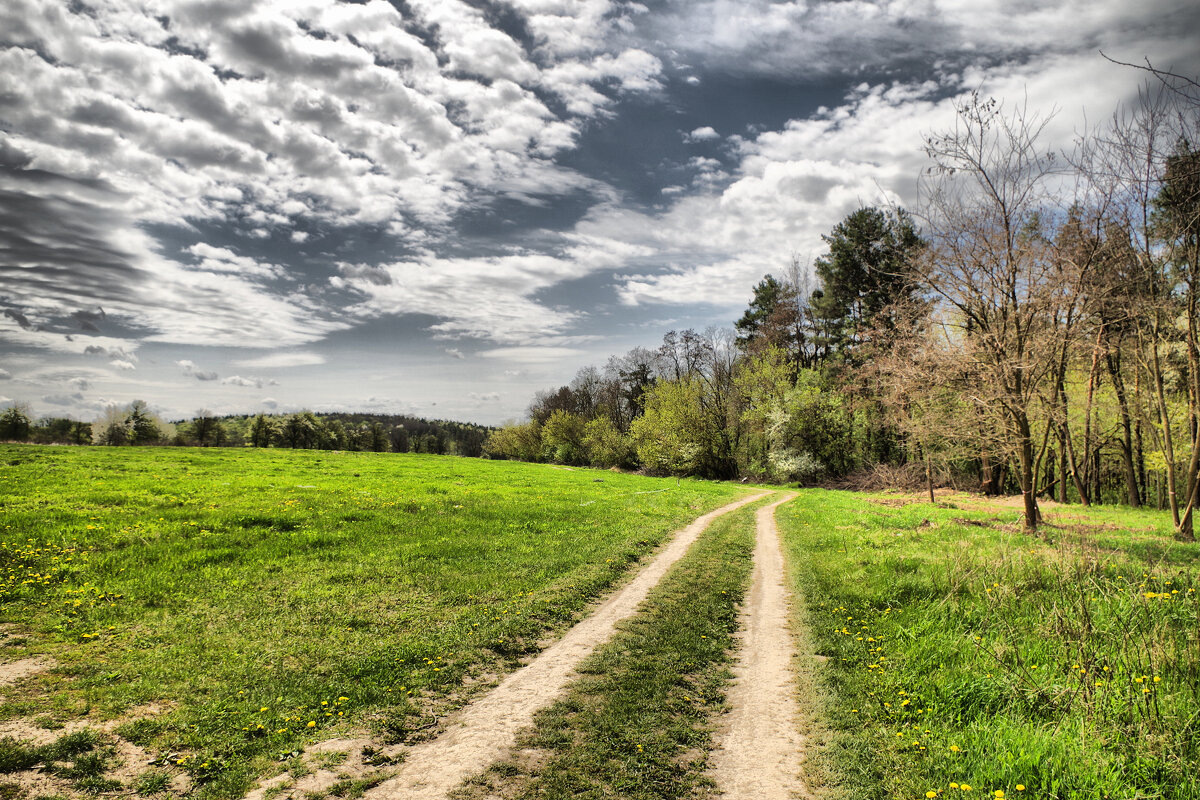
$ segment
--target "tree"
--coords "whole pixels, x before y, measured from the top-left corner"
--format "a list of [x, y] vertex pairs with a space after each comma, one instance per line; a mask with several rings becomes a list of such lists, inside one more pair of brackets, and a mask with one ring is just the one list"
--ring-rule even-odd
[[1053, 261], [1047, 228], [1052, 222], [1047, 184], [1054, 170], [1054, 156], [1043, 151], [1037, 141], [1046, 123], [1022, 108], [1006, 114], [996, 101], [972, 97], [958, 104], [955, 129], [927, 137], [925, 149], [933, 164], [921, 187], [930, 246], [922, 261], [922, 280], [925, 290], [948, 308], [966, 364], [973, 364], [973, 400], [979, 411], [1004, 433], [1004, 445], [1019, 466], [1017, 477], [1024, 500], [1025, 528], [1035, 530], [1040, 520], [1035, 484], [1034, 406], [1060, 350], [1046, 333], [1057, 311], [1055, 301], [1062, 286], [1061, 271]]
[[281, 433], [274, 420], [259, 412], [253, 419], [250, 429], [250, 441], [253, 447], [269, 447]]
[[220, 422], [212, 412], [207, 409], [197, 411], [191, 425], [191, 433], [197, 444], [201, 446], [205, 446], [210, 444], [219, 445], [224, 436], [224, 431]]
[[157, 443], [162, 438], [164, 426], [161, 421], [150, 410], [145, 401], [135, 400], [130, 403], [127, 412], [127, 420], [129, 443], [135, 445], [143, 445]]
[[870, 341], [870, 332], [884, 333], [894, 328], [892, 307], [911, 300], [914, 288], [911, 280], [913, 261], [924, 246], [910, 215], [902, 209], [890, 210], [868, 207], [855, 210], [836, 226], [830, 235], [822, 237], [829, 248], [829, 253], [816, 260], [815, 269], [822, 285], [822, 294], [815, 302], [818, 315], [828, 321], [831, 349], [846, 361], [854, 361], [861, 345]]
[[576, 465], [585, 465], [588, 460], [584, 442], [586, 421], [583, 416], [559, 409], [554, 411], [542, 425], [541, 431], [542, 447], [542, 460], [561, 464]]
[[31, 429], [31, 421], [28, 407], [21, 403], [14, 402], [0, 413], [0, 441], [7, 441], [24, 442], [29, 440]]

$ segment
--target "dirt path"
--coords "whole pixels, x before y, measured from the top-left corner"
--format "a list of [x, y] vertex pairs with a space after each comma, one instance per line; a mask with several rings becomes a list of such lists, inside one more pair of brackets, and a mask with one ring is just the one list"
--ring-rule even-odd
[[752, 585], [742, 610], [739, 659], [734, 669], [735, 680], [727, 699], [731, 709], [725, 721], [726, 728], [712, 754], [713, 778], [727, 800], [786, 800], [811, 796], [799, 777], [804, 738], [798, 731], [798, 707], [793, 666], [795, 647], [789, 627], [789, 599], [774, 512], [777, 506], [796, 497], [792, 494], [757, 511], [757, 534]]
[[365, 800], [442, 800], [466, 778], [482, 771], [509, 751], [519, 730], [531, 723], [535, 712], [555, 699], [571, 677], [577, 664], [611, 636], [617, 623], [632, 614], [654, 586], [714, 519], [765, 496], [762, 492], [703, 515], [675, 535], [668, 545], [628, 584], [610, 597], [592, 614], [578, 624], [526, 666], [508, 676], [494, 690], [462, 710], [443, 735], [409, 749], [397, 775], [365, 794]]

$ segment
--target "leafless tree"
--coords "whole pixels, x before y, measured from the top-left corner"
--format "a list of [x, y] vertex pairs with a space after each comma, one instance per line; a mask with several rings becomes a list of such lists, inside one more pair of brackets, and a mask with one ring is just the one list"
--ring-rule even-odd
[[1007, 454], [1017, 462], [1026, 528], [1036, 529], [1040, 518], [1035, 485], [1035, 413], [1062, 350], [1054, 329], [1060, 313], [1064, 271], [1054, 252], [1054, 229], [1061, 217], [1055, 212], [1050, 183], [1057, 173], [1056, 160], [1038, 143], [1047, 121], [1021, 107], [1007, 113], [998, 102], [973, 96], [958, 104], [955, 128], [926, 138], [925, 149], [933, 164], [922, 180], [922, 217], [929, 246], [924, 255], [923, 280], [927, 292], [944, 307], [947, 324], [959, 329], [955, 342], [971, 378], [970, 398], [990, 428], [1004, 432], [1001, 441]]

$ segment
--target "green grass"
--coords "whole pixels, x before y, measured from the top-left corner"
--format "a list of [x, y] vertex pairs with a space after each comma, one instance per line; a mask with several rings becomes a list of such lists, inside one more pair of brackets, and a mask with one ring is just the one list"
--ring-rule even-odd
[[636, 561], [689, 519], [745, 493], [743, 487], [514, 463], [391, 454], [295, 451], [0, 447], [0, 617], [21, 636], [0, 641], [5, 661], [45, 653], [58, 665], [0, 703], [0, 718], [115, 718], [152, 703], [164, 714], [124, 724], [118, 732], [189, 773], [201, 797], [238, 797], [276, 760], [346, 726], [370, 726], [391, 739], [403, 739], [464, 696], [464, 678], [511, 669], [547, 635], [577, 620], [587, 603], [612, 586]]
[[804, 597], [829, 697], [824, 711], [831, 731], [821, 761], [839, 779], [842, 796], [858, 798], [989, 797], [999, 791], [1009, 798], [1155, 798], [1193, 800], [1200, 796], [1200, 586], [1197, 576], [1200, 545], [1175, 542], [1165, 513], [1065, 506], [1050, 512], [1040, 537], [1022, 534], [1015, 510], [956, 497], [957, 506], [871, 502], [865, 495], [813, 490], [780, 509], [779, 518], [798, 596]]
[[748, 587], [754, 541], [756, 504], [717, 519], [654, 589], [635, 617], [623, 624], [617, 634], [579, 667], [583, 677], [569, 687], [565, 695], [535, 717], [535, 732], [520, 742], [517, 756], [498, 764], [458, 793], [460, 798], [499, 796], [521, 800], [536, 798], [547, 800], [622, 798], [633, 800], [679, 800], [710, 795], [711, 784], [705, 777], [713, 716], [723, 707], [738, 616], [736, 607]]

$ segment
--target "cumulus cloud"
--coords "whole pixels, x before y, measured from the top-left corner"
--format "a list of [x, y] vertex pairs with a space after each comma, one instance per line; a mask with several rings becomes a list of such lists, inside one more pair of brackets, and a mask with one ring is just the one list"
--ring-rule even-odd
[[267, 397], [269, 398], [264, 398], [260, 401], [263, 406], [269, 409], [275, 410], [278, 406], [278, 402], [275, 398]]
[[236, 362], [238, 365], [255, 368], [285, 368], [318, 365], [326, 363], [326, 359], [319, 354], [308, 352], [282, 352], [249, 359], [243, 359]]
[[245, 387], [261, 388], [265, 385], [263, 379], [254, 377], [246, 377], [236, 375], [225, 378], [221, 381], [222, 385], [227, 385]]
[[43, 396], [41, 400], [46, 403], [58, 406], [73, 406], [83, 402], [85, 398], [82, 393], [77, 392], [69, 395], [60, 394]]
[[0, 368], [0, 380], [9, 380], [12, 376], [10, 372], [6, 369]]
[[[573, 148], [585, 123], [625, 94], [658, 90], [661, 62], [642, 48], [613, 48], [604, 33], [616, 31], [637, 11], [608, 3], [521, 6], [539, 48], [536, 57], [466, 0], [411, 0], [403, 14], [384, 0], [358, 4], [263, 2], [235, 10], [170, 2], [162, 9], [122, 3], [72, 7], [51, 0], [11, 0], [0, 11], [7, 47], [0, 54], [6, 135], [0, 158], [8, 190], [0, 199], [12, 257], [0, 270], [0, 280], [20, 306], [3, 311], [20, 329], [35, 331], [41, 319], [71, 318], [82, 331], [97, 332], [96, 308], [152, 341], [276, 347], [315, 341], [350, 324], [299, 290], [288, 294], [277, 285], [297, 277], [286, 266], [202, 240], [186, 246], [173, 258], [158, 237], [162, 230], [198, 223], [222, 226], [263, 241], [282, 229], [294, 244], [309, 238], [293, 225], [378, 226], [400, 238], [422, 243], [462, 209], [498, 197], [530, 197], [600, 189], [596, 182], [554, 162], [555, 155]], [[566, 112], [548, 106], [545, 97], [556, 97]]]
[[468, 392], [468, 398], [481, 402], [496, 402], [500, 401], [501, 397], [500, 393], [496, 392], [486, 392], [480, 393], [472, 392]]
[[693, 130], [684, 136], [685, 141], [694, 142], [712, 141], [721, 138], [714, 128], [708, 126], [704, 126]]
[[136, 369], [136, 365], [132, 361], [121, 359], [115, 359], [109, 362], [111, 366], [119, 370], [126, 371], [131, 371]]
[[457, 348], [445, 348], [444, 351], [447, 355], [451, 356], [452, 358], [461, 360], [466, 358], [465, 354], [461, 350]]
[[185, 375], [196, 378], [197, 380], [205, 382], [217, 380], [218, 374], [214, 371], [201, 370], [193, 361], [184, 359], [176, 362], [178, 366], [182, 367]]

